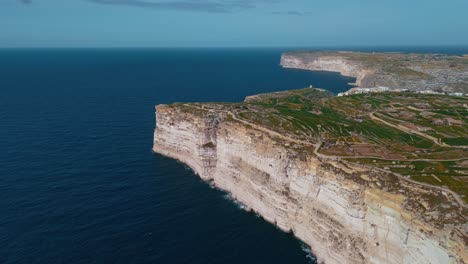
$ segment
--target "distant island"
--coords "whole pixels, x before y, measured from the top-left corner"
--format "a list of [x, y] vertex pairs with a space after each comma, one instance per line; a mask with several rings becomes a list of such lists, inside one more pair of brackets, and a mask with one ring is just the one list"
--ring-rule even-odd
[[467, 263], [468, 167], [468, 120], [467, 76], [468, 58], [461, 56], [421, 54], [331, 52], [295, 52], [282, 55], [282, 66], [315, 70], [337, 71], [357, 78], [358, 91], [335, 96], [322, 89], [310, 88], [249, 96], [241, 103], [179, 103], [156, 106], [156, 126], [153, 151], [179, 160], [191, 167], [201, 178], [230, 193], [249, 210], [254, 211], [286, 232], [290, 232], [310, 246], [320, 262], [331, 263]]

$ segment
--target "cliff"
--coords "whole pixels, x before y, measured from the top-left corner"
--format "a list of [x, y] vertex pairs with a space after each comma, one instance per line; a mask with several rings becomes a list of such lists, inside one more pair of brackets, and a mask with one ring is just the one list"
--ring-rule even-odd
[[[466, 210], [465, 204], [457, 200], [451, 191], [404, 179], [393, 173], [361, 162], [356, 162], [328, 154], [320, 150], [327, 145], [329, 136], [324, 136], [325, 124], [318, 126], [315, 132], [297, 131], [304, 126], [292, 114], [279, 116], [284, 106], [280, 101], [284, 98], [292, 98], [298, 104], [297, 96], [307, 96], [308, 100], [325, 103], [336, 99], [323, 92], [311, 89], [304, 90], [248, 97], [246, 102], [237, 104], [185, 104], [157, 105], [156, 110], [156, 127], [154, 135], [154, 152], [177, 159], [191, 167], [201, 178], [232, 194], [234, 198], [286, 232], [290, 232], [310, 246], [320, 262], [333, 263], [462, 263], [468, 262]], [[321, 115], [321, 120], [326, 120], [326, 108], [307, 108], [307, 115]], [[298, 127], [291, 129], [293, 122], [298, 123]]]
[[292, 68], [321, 71], [330, 71], [339, 72], [343, 75], [356, 78], [356, 83], [359, 87], [368, 88], [383, 86], [393, 89], [407, 89], [415, 91], [422, 90], [433, 90], [447, 92], [457, 92], [468, 93], [468, 59], [464, 56], [453, 56], [437, 54], [420, 54], [386, 53], [342, 52], [305, 52], [294, 52], [283, 54], [281, 60], [281, 66], [288, 68]]

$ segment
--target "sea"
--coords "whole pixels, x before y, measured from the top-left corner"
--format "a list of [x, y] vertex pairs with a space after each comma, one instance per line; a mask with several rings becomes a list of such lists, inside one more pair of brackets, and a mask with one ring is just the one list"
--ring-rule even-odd
[[[207, 264], [212, 263], [315, 263], [313, 251], [290, 234], [284, 233], [255, 214], [246, 211], [226, 193], [216, 189], [201, 180], [185, 165], [152, 152], [153, 131], [155, 127], [155, 105], [177, 102], [241, 102], [245, 96], [261, 93], [312, 86], [324, 88], [336, 93], [348, 90], [353, 79], [335, 73], [285, 69], [279, 66], [281, 53], [291, 49], [169, 49], [129, 49], [0, 49], [0, 263], [68, 263], [159, 263], [163, 264], [192, 263]], [[468, 48], [451, 47], [418, 49], [410, 48], [404, 51], [457, 53], [468, 53]], [[365, 51], [400, 51], [395, 48], [366, 48]]]

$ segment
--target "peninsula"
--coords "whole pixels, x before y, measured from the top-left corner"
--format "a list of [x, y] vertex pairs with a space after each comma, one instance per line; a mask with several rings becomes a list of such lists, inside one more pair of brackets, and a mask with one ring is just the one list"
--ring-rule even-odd
[[[156, 124], [153, 151], [177, 159], [191, 167], [201, 178], [230, 193], [237, 200], [286, 232], [290, 232], [310, 246], [320, 262], [329, 263], [467, 263], [468, 167], [467, 147], [468, 143], [468, 97], [406, 91], [436, 89], [432, 85], [442, 82], [440, 78], [417, 73], [405, 75], [399, 79], [396, 73], [380, 79], [384, 65], [375, 68], [353, 61], [354, 68], [345, 69], [350, 62], [337, 62], [345, 59], [334, 59], [337, 66], [320, 66], [311, 60], [330, 61], [328, 54], [322, 59], [315, 54], [294, 53], [283, 55], [282, 64], [289, 67], [338, 71], [350, 76], [357, 76], [358, 84], [368, 87], [371, 78], [375, 84], [387, 86], [389, 90], [336, 97], [321, 89], [310, 88], [250, 96], [240, 103], [179, 103], [156, 106]], [[467, 75], [465, 58], [459, 57], [451, 76], [441, 90], [448, 92], [466, 91], [466, 79], [457, 79]], [[415, 89], [412, 85], [425, 82], [424, 89]], [[389, 79], [398, 86], [390, 86]], [[373, 56], [361, 52], [360, 56]]]

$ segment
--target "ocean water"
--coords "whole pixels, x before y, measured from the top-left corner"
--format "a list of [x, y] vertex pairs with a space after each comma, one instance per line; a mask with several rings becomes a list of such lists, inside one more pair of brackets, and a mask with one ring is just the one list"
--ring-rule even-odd
[[246, 95], [308, 86], [323, 87], [336, 93], [348, 89], [353, 79], [330, 73], [282, 69], [278, 65], [282, 49], [234, 49], [188, 49], [34, 50], [0, 50], [0, 263], [278, 263], [315, 263], [309, 249], [289, 234], [283, 233], [254, 214], [244, 211], [227, 194], [212, 188], [181, 163], [151, 152], [153, 131], [155, 126], [154, 105], [182, 101], [241, 101]]

